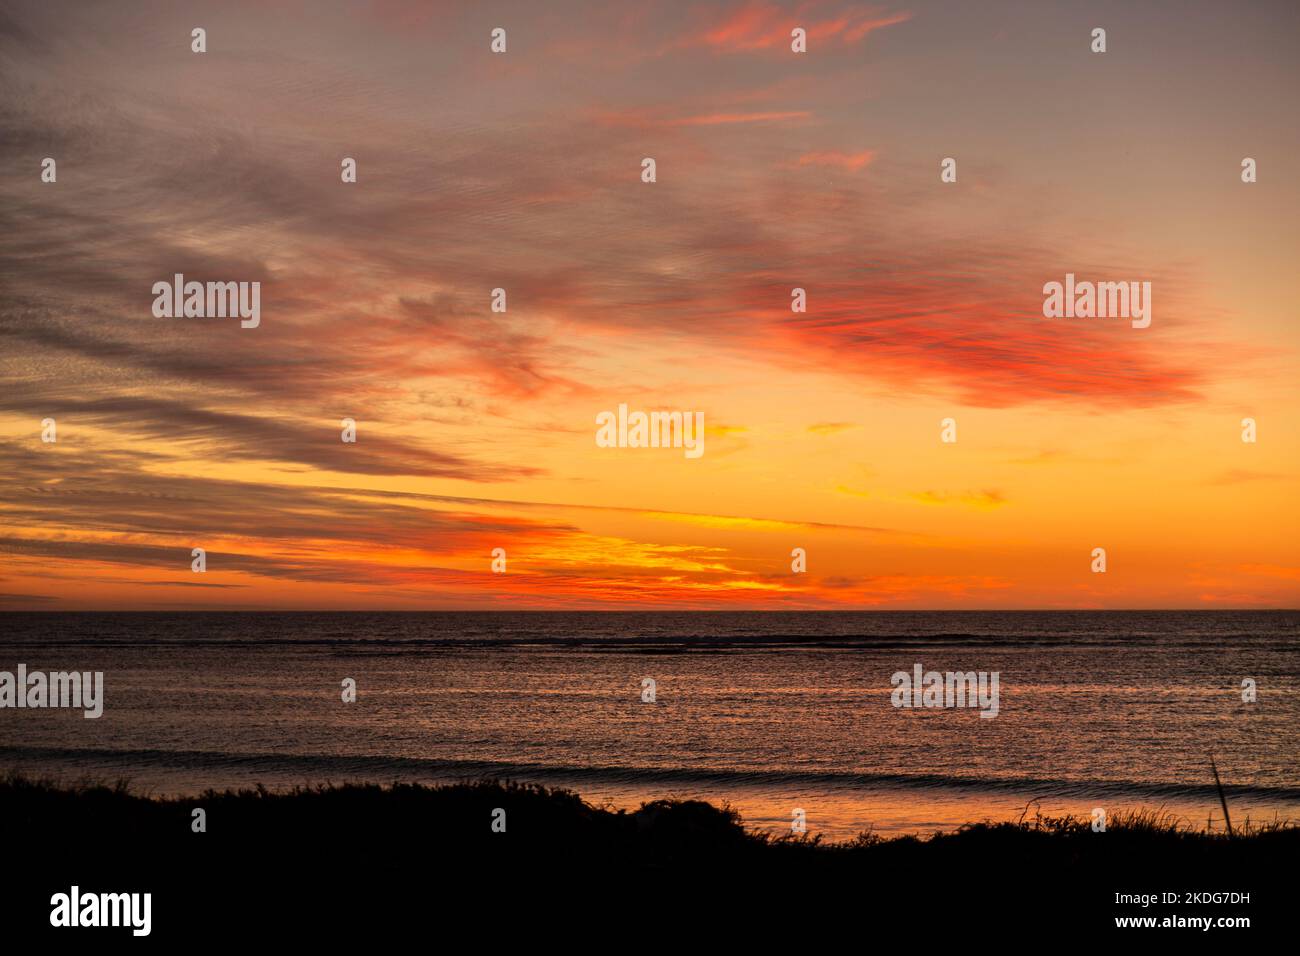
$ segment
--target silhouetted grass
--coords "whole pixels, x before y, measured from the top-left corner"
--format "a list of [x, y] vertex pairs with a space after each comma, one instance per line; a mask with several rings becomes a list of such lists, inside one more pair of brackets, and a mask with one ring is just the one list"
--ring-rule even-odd
[[[0, 846], [23, 866], [0, 899], [36, 924], [48, 914], [51, 894], [79, 885], [119, 891], [136, 887], [154, 892], [156, 917], [184, 935], [196, 926], [241, 928], [247, 920], [290, 921], [294, 932], [342, 913], [364, 920], [392, 913], [468, 921], [490, 933], [507, 912], [541, 920], [623, 913], [635, 924], [685, 909], [729, 927], [753, 916], [787, 921], [810, 906], [841, 913], [868, 911], [877, 919], [925, 927], [936, 913], [949, 923], [973, 926], [992, 914], [1015, 929], [1104, 928], [1117, 910], [1116, 893], [1198, 889], [1254, 890], [1250, 913], [1290, 904], [1278, 888], [1289, 885], [1300, 844], [1300, 829], [1288, 822], [1234, 826], [1235, 840], [1154, 809], [1114, 814], [1103, 833], [1093, 832], [1088, 818], [1032, 816], [1013, 822], [976, 822], [952, 832], [884, 838], [869, 831], [844, 841], [749, 830], [735, 809], [693, 800], [656, 800], [631, 811], [590, 805], [573, 791], [486, 779], [445, 786], [348, 784], [273, 792], [261, 787], [172, 799], [135, 794], [124, 781], [65, 785], [11, 774], [0, 779]], [[191, 830], [195, 808], [206, 811], [206, 833]], [[493, 811], [505, 809], [506, 832], [492, 832]]]
[[[926, 851], [994, 843], [1008, 847], [1056, 847], [1069, 852], [1090, 853], [1129, 848], [1213, 847], [1228, 840], [1226, 833], [1197, 828], [1167, 811], [1147, 808], [1114, 813], [1101, 834], [1093, 831], [1089, 817], [1025, 815], [1015, 822], [980, 822], [923, 838], [911, 836], [884, 838], [869, 831], [847, 841], [827, 841], [819, 835], [780, 835], [747, 829], [738, 811], [697, 800], [655, 800], [632, 810], [593, 806], [571, 790], [488, 779], [434, 787], [412, 783], [319, 785], [275, 792], [262, 788], [206, 792], [191, 798], [150, 797], [133, 793], [127, 781], [62, 784], [11, 773], [0, 778], [0, 833], [12, 838], [63, 833], [128, 835], [136, 845], [203, 837], [191, 831], [192, 810], [202, 807], [211, 839], [264, 840], [280, 843], [317, 839], [326, 834], [371, 839], [416, 835], [436, 839], [444, 849], [482, 850], [563, 848], [565, 854], [621, 855], [646, 864], [673, 859], [777, 856], [827, 859]], [[1300, 832], [1291, 821], [1247, 822], [1235, 828], [1235, 837], [1246, 843], [1279, 843], [1300, 850]], [[491, 823], [496, 809], [505, 810], [505, 833], [494, 832]]]

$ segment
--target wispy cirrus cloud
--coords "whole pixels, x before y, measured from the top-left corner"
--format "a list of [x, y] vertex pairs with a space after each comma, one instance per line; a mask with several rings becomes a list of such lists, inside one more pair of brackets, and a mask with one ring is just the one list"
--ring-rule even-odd
[[994, 509], [1008, 503], [1002, 492], [995, 490], [985, 490], [983, 491], [969, 491], [956, 493], [928, 491], [913, 493], [909, 496], [912, 500], [931, 505], [959, 505], [984, 510]]
[[905, 12], [886, 13], [874, 7], [836, 2], [804, 2], [793, 8], [759, 0], [746, 0], [740, 3], [720, 4], [710, 12], [704, 28], [678, 40], [682, 45], [701, 45], [726, 52], [764, 51], [782, 47], [789, 49], [792, 28], [801, 26], [807, 30], [810, 44], [851, 45], [859, 43], [872, 32], [907, 21], [911, 15]]
[[824, 166], [835, 167], [850, 171], [857, 171], [869, 165], [875, 157], [875, 151], [867, 150], [851, 153], [835, 150], [812, 152], [801, 155], [795, 163], [800, 166]]
[[841, 422], [822, 422], [809, 425], [807, 430], [811, 433], [819, 435], [830, 435], [839, 433], [857, 427], [853, 423]]
[[[1264, 389], [1287, 395], [1286, 362], [1262, 366], [1250, 296], [1234, 315], [1215, 310], [1195, 251], [1142, 215], [1130, 169], [1112, 182], [1090, 154], [1042, 145], [1006, 117], [1045, 113], [1033, 61], [989, 73], [967, 43], [950, 47], [953, 74], [936, 82], [933, 61], [917, 54], [984, 13], [834, 2], [522, 6], [509, 12], [510, 54], [489, 53], [490, 11], [409, 3], [318, 6], [308, 36], [282, 8], [235, 2], [210, 11], [211, 53], [190, 55], [185, 10], [88, 5], [61, 10], [18, 0], [0, 18], [0, 424], [6, 468], [0, 518], [18, 574], [5, 591], [45, 598], [42, 581], [57, 580], [72, 600], [85, 584], [175, 592], [239, 590], [249, 603], [373, 592], [378, 600], [506, 602], [551, 606], [732, 602], [782, 607], [971, 600], [1015, 575], [985, 579], [928, 537], [959, 508], [986, 509], [989, 523], [1022, 515], [1036, 499], [968, 450], [970, 411], [1007, 436], [1001, 454], [1064, 472], [1128, 460], [1149, 434], [1077, 441], [1071, 429], [1093, 420], [1124, 430], [1156, 413], [1179, 438], [1215, 433], [1207, 411], [1228, 401], [1252, 414]], [[591, 439], [591, 413], [629, 397], [648, 407], [707, 408], [705, 461], [598, 454]], [[1159, 303], [1153, 327], [1041, 318], [1041, 284], [1066, 272], [1152, 279]], [[180, 271], [189, 278], [261, 281], [264, 323], [253, 332], [219, 321], [154, 319], [150, 286]], [[1280, 491], [1289, 465], [1264, 446], [1250, 465], [1223, 461], [1183, 483]], [[177, 586], [174, 569], [196, 535], [208, 540], [231, 589]], [[963, 443], [941, 460], [913, 432], [935, 404], [963, 419]], [[1170, 129], [1187, 142], [1215, 118], [1206, 98], [1171, 90]], [[869, 432], [879, 491], [857, 491], [857, 443], [830, 439], [852, 424]], [[1168, 176], [1141, 187], [1172, 211], [1212, 203]], [[780, 569], [793, 537], [818, 539], [813, 576], [796, 578]], [[1050, 84], [1089, 105], [1096, 78], [1054, 65]], [[889, 535], [889, 569], [872, 577], [854, 540]], [[1089, 136], [1133, 141], [1101, 114], [1089, 119]], [[512, 573], [490, 576], [485, 555], [508, 543]], [[959, 153], [961, 182], [940, 184], [936, 161]], [[935, 97], [931, 87], [964, 76], [969, 96]], [[58, 184], [39, 182], [38, 161], [58, 157]], [[59, 419], [59, 444], [39, 443], [43, 417]], [[788, 50], [793, 26], [808, 29], [809, 55]], [[341, 157], [358, 159], [359, 182], [339, 182]], [[359, 421], [357, 445], [338, 441], [341, 418]], [[658, 182], [639, 181], [644, 156], [657, 158]], [[790, 312], [793, 287], [807, 290], [808, 311]], [[507, 313], [488, 306], [494, 288], [509, 293]], [[1016, 469], [1031, 484], [1043, 469]]]

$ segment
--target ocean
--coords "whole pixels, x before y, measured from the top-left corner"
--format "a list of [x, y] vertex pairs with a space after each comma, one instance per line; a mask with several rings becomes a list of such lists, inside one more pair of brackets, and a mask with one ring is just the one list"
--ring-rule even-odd
[[[1209, 759], [1217, 763], [1234, 824], [1300, 818], [1300, 612], [1211, 612], [847, 612], [9, 613], [0, 617], [0, 671], [103, 671], [105, 711], [97, 720], [70, 709], [0, 709], [0, 768], [66, 781], [126, 779], [138, 791], [172, 796], [260, 784], [274, 790], [327, 782], [453, 781], [489, 777], [568, 787], [593, 803], [630, 808], [661, 797], [698, 798], [735, 807], [752, 827], [787, 833], [798, 809], [809, 831], [838, 841], [868, 830], [884, 835], [948, 830], [978, 820], [1160, 808], [1198, 826], [1223, 824]], [[975, 707], [894, 707], [891, 676], [922, 670], [998, 674], [997, 716], [983, 718]], [[356, 681], [356, 701], [342, 700], [345, 679]]]

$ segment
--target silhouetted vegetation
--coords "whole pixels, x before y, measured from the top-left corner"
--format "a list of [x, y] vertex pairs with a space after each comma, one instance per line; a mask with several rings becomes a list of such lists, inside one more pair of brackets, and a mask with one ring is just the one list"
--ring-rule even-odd
[[[234, 885], [247, 901], [264, 892], [283, 900], [309, 891], [314, 900], [323, 881], [338, 898], [409, 893], [435, 876], [453, 878], [443, 898], [461, 905], [522, 889], [534, 896], [581, 884], [592, 894], [648, 877], [661, 885], [764, 886], [776, 891], [863, 896], [877, 906], [940, 900], [1025, 910], [1018, 920], [1064, 914], [1047, 906], [1083, 906], [1099, 924], [1115, 912], [1115, 892], [1255, 889], [1286, 873], [1300, 846], [1300, 829], [1285, 822], [1237, 824], [1234, 837], [1201, 829], [1157, 810], [1115, 815], [1101, 834], [1085, 818], [1029, 816], [1015, 822], [975, 823], [951, 832], [885, 839], [870, 833], [842, 842], [748, 830], [736, 810], [699, 801], [658, 800], [631, 811], [594, 807], [571, 791], [508, 782], [478, 781], [446, 786], [350, 784], [273, 792], [260, 788], [169, 800], [134, 794], [125, 782], [68, 786], [11, 775], [0, 780], [0, 840], [36, 861], [35, 894], [77, 879], [114, 885], [205, 887], [217, 895]], [[207, 832], [192, 832], [195, 808], [205, 811]], [[505, 810], [505, 833], [492, 830], [496, 810]]]

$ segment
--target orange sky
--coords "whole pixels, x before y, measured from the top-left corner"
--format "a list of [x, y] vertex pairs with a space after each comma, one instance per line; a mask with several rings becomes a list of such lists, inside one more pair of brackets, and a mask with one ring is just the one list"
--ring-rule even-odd
[[[1251, 20], [1191, 5], [1176, 36], [1127, 5], [876, 6], [827, 2], [515, 6], [462, 9], [391, 2], [302, 8], [292, 3], [80, 9], [71, 17], [21, 3], [0, 29], [6, 107], [0, 144], [0, 606], [11, 608], [1041, 608], [1296, 607], [1300, 585], [1295, 301], [1297, 11], [1282, 4]], [[1069, 273], [1097, 281], [1151, 281], [1154, 321], [1143, 330], [1122, 319], [1044, 319], [1042, 286]], [[153, 317], [151, 286], [179, 272], [194, 280], [261, 281], [261, 323]], [[618, 408], [704, 412], [706, 453], [596, 446], [596, 414]], [[807, 28], [809, 52], [790, 52], [789, 30]], [[1087, 48], [1095, 25], [1108, 28], [1108, 53]], [[208, 30], [208, 53], [190, 52], [190, 28]], [[492, 27], [508, 29], [508, 52], [490, 53]], [[341, 158], [357, 159], [358, 182], [340, 183]], [[1244, 156], [1258, 160], [1259, 182], [1240, 182]], [[957, 158], [958, 182], [940, 182], [939, 162]], [[39, 181], [45, 156], [58, 159], [57, 183]], [[192, 547], [207, 549], [207, 573], [190, 571]], [[357, 420], [357, 443], [340, 442], [342, 418]], [[807, 312], [791, 312], [791, 288], [807, 289]], [[1258, 443], [1240, 441], [1244, 417], [1258, 421]], [[1108, 573], [1090, 572], [1095, 547], [1107, 549]], [[492, 289], [506, 289], [508, 312], [490, 311]], [[794, 547], [807, 549], [807, 573], [791, 572]], [[640, 181], [642, 158], [656, 159], [657, 182]], [[942, 419], [956, 419], [957, 442], [940, 442]], [[506, 573], [491, 573], [492, 549], [506, 550]], [[41, 441], [44, 418], [57, 420], [57, 443]]]

